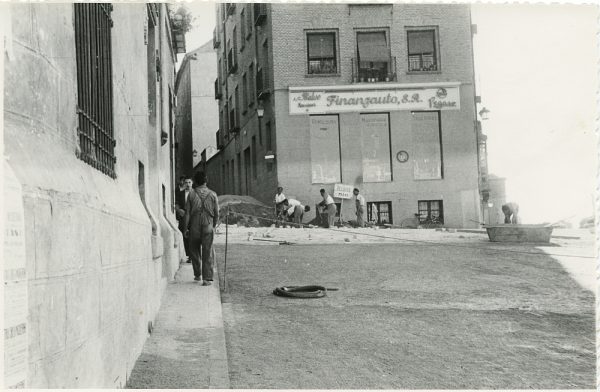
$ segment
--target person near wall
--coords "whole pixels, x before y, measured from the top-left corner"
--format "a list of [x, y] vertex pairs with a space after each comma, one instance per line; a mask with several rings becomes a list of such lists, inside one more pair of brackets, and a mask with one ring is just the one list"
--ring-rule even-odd
[[519, 207], [517, 203], [511, 202], [502, 205], [502, 213], [503, 211], [505, 217], [504, 219], [504, 223], [507, 224], [517, 224], [521, 223], [520, 219], [518, 215], [519, 211]]
[[324, 189], [320, 189], [320, 193], [323, 199], [319, 204], [320, 207], [324, 208], [327, 215], [327, 223], [326, 227], [329, 228], [334, 226], [335, 216], [337, 212], [337, 208], [332, 197]]
[[210, 285], [213, 280], [213, 269], [212, 248], [214, 236], [214, 227], [218, 224], [219, 212], [218, 199], [216, 193], [208, 188], [206, 182], [207, 182], [205, 172], [196, 172], [194, 176], [194, 181], [197, 186], [190, 193], [187, 200], [185, 220], [186, 236], [189, 237], [189, 244], [190, 252], [194, 274], [194, 280], [199, 281], [202, 276], [203, 285]]
[[358, 188], [354, 188], [353, 193], [355, 197], [355, 201], [357, 221], [357, 227], [363, 227], [365, 226], [364, 215], [366, 208], [366, 202], [365, 198], [361, 195], [358, 193], [360, 192]]
[[[179, 188], [176, 192], [176, 217], [178, 221], [178, 228], [184, 235], [185, 231], [185, 208], [187, 200], [189, 195], [192, 190], [193, 182], [190, 176], [180, 176], [180, 184]], [[189, 239], [184, 236], [183, 240], [185, 252], [186, 252], [187, 262], [191, 264], [189, 249]], [[183, 184], [183, 187], [180, 185]]]
[[277, 187], [277, 192], [274, 198], [275, 210], [275, 214], [278, 221], [281, 219], [284, 214], [284, 205], [283, 203], [285, 199], [286, 201], [286, 197], [283, 193], [283, 187]]
[[309, 212], [311, 207], [302, 205], [302, 203], [295, 199], [285, 199], [283, 202], [286, 216], [296, 224], [300, 227], [302, 225], [303, 217], [304, 212]]

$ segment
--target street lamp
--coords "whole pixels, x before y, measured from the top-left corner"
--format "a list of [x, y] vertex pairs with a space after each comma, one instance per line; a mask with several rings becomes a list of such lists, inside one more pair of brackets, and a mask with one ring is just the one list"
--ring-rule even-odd
[[479, 111], [479, 115], [480, 115], [482, 120], [488, 120], [489, 118], [488, 114], [491, 112], [486, 108], [484, 107]]

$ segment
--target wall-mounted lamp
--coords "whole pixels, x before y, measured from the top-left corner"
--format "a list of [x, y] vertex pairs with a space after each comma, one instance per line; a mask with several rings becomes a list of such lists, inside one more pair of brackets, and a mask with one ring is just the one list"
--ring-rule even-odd
[[268, 162], [273, 162], [275, 160], [275, 156], [274, 152], [270, 151], [267, 151], [265, 155], [265, 160]]
[[479, 111], [479, 115], [480, 115], [482, 120], [487, 120], [489, 119], [489, 115], [490, 111], [486, 108], [484, 107]]
[[259, 118], [263, 118], [264, 114], [264, 108], [260, 107], [259, 106], [256, 110], [257, 114]]

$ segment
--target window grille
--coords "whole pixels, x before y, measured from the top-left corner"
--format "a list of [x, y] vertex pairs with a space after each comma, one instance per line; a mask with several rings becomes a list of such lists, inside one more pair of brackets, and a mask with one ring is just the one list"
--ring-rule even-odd
[[116, 178], [115, 167], [116, 158], [114, 153], [115, 143], [113, 132], [113, 107], [111, 44], [111, 28], [113, 24], [111, 17], [112, 5], [107, 3], [101, 4], [82, 3], [74, 5], [77, 73], [78, 102], [77, 106], [78, 120], [78, 131], [80, 148], [76, 156], [112, 178]]

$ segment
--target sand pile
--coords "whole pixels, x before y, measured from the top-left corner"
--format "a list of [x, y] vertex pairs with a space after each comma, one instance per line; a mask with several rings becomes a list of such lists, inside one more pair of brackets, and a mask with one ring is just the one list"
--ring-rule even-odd
[[219, 213], [221, 218], [221, 222], [225, 222], [225, 217], [229, 209], [229, 217], [228, 222], [231, 224], [237, 224], [241, 226], [254, 227], [267, 227], [274, 223], [271, 219], [275, 218], [273, 206], [269, 206], [250, 196], [232, 195], [222, 195], [218, 197], [219, 203]]

